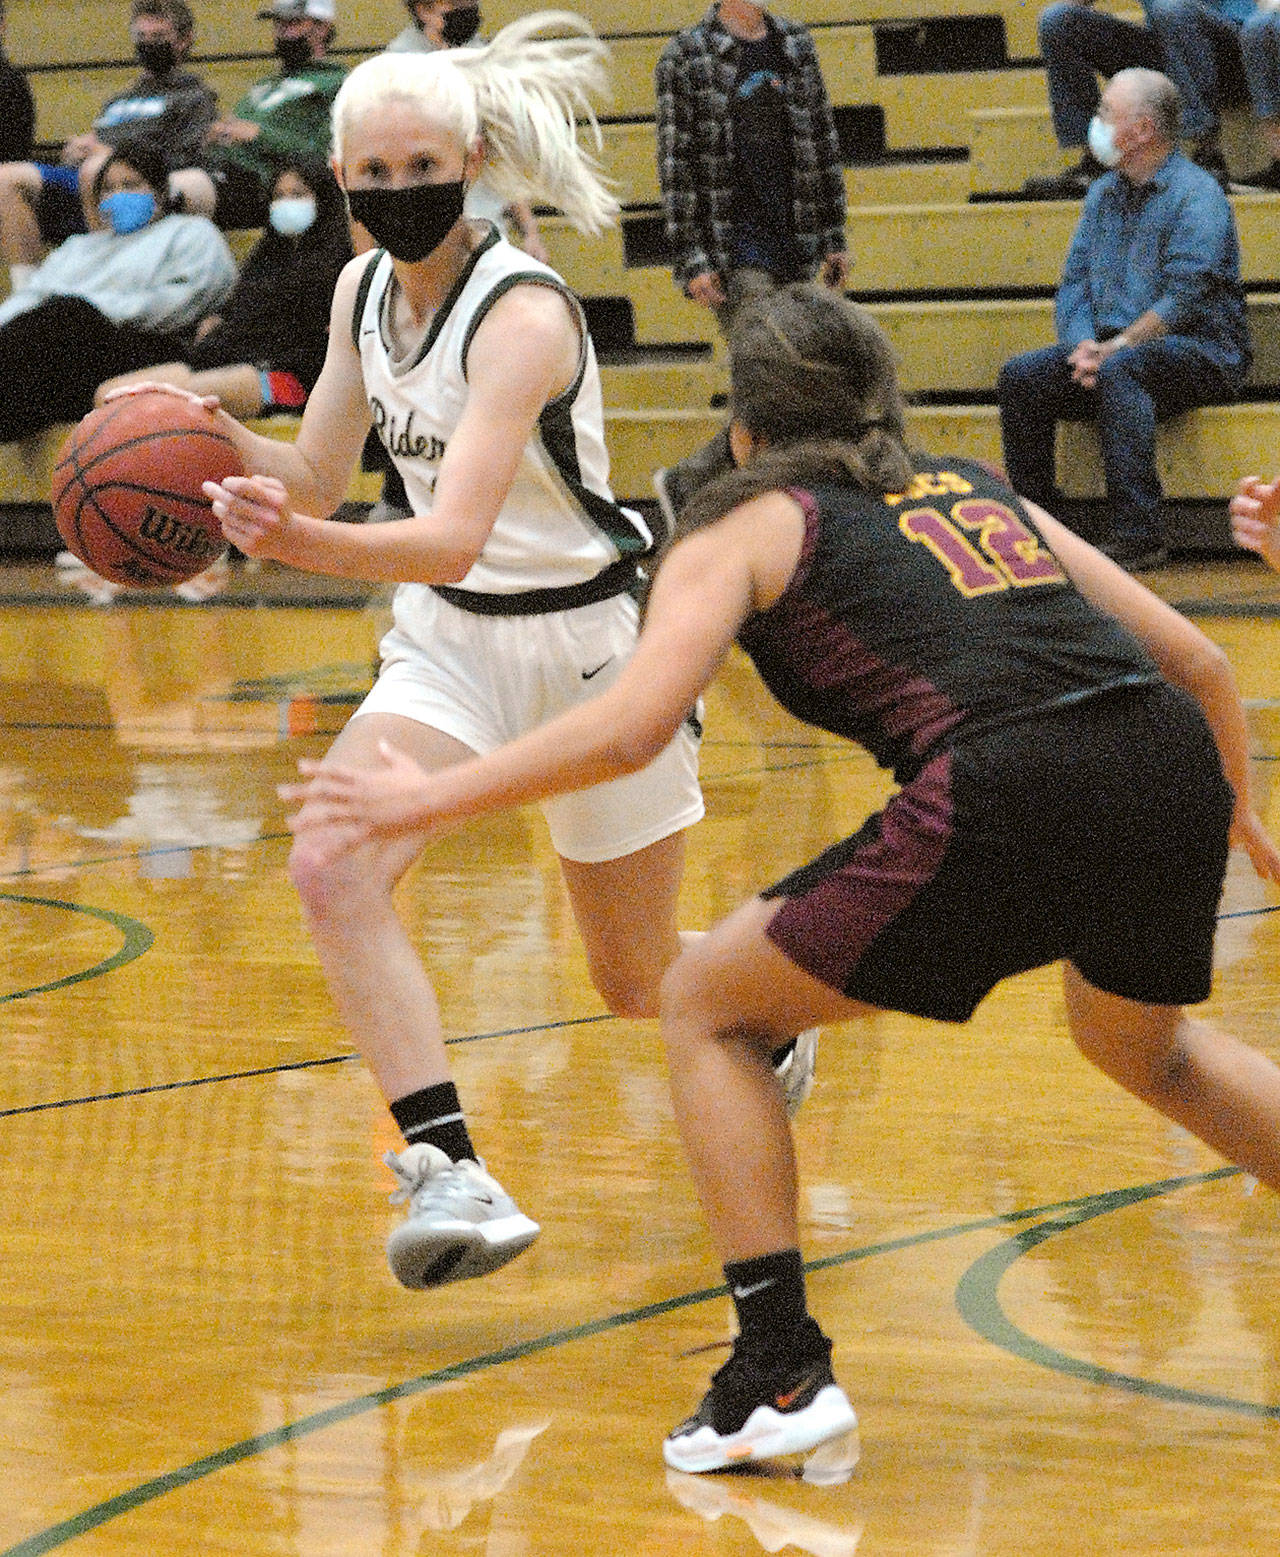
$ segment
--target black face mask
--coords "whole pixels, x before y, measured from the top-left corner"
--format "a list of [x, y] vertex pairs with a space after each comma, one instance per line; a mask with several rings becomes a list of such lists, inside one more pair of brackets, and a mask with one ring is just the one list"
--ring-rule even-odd
[[401, 261], [412, 263], [425, 259], [443, 240], [462, 214], [465, 190], [463, 181], [419, 184], [399, 189], [348, 189], [347, 196], [351, 216], [369, 231], [376, 244]]
[[282, 72], [288, 74], [300, 71], [312, 62], [313, 54], [310, 42], [307, 38], [283, 37], [275, 40], [274, 52], [281, 65]]
[[451, 47], [460, 46], [470, 41], [479, 30], [481, 18], [479, 5], [454, 6], [444, 14], [442, 25], [442, 38], [445, 45]]
[[169, 76], [175, 68], [178, 62], [177, 51], [172, 43], [166, 41], [140, 42], [135, 45], [135, 55], [144, 70], [155, 77], [162, 78]]

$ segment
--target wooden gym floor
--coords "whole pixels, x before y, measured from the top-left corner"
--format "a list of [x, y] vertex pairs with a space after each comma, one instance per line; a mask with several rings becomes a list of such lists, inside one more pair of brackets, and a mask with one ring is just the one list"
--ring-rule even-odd
[[[36, 566], [0, 573], [0, 917], [6, 1062], [0, 1082], [0, 1555], [384, 1557], [481, 1552], [493, 1557], [689, 1557], [794, 1550], [820, 1557], [1078, 1557], [1082, 1553], [1241, 1557], [1280, 1548], [1280, 1214], [1275, 1200], [1093, 1074], [1067, 1043], [1054, 970], [1010, 981], [963, 1030], [894, 1018], [824, 1036], [818, 1086], [797, 1124], [813, 1307], [837, 1339], [837, 1371], [862, 1416], [861, 1461], [846, 1484], [818, 1487], [783, 1474], [685, 1478], [664, 1473], [659, 1440], [696, 1401], [719, 1355], [681, 1355], [729, 1334], [729, 1311], [679, 1156], [654, 1028], [606, 1017], [590, 985], [539, 819], [525, 814], [473, 827], [435, 849], [404, 887], [404, 907], [439, 979], [462, 1097], [488, 1163], [545, 1230], [532, 1251], [500, 1274], [429, 1295], [399, 1290], [384, 1265], [389, 1121], [329, 1007], [284, 870], [287, 834], [274, 787], [327, 739], [367, 680], [386, 602], [243, 574], [220, 603], [91, 606]], [[704, 770], [710, 817], [692, 834], [683, 920], [697, 928], [855, 824], [887, 791], [863, 755], [791, 724], [735, 661], [709, 698]], [[1250, 708], [1262, 806], [1280, 831], [1280, 581], [1243, 561], [1171, 568], [1153, 580], [1229, 649]], [[1277, 896], [1234, 857], [1223, 905], [1213, 1016], [1280, 1056]]]

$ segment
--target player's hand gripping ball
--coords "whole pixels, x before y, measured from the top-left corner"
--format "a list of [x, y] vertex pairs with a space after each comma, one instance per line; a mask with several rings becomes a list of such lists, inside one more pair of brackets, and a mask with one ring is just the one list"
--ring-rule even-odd
[[160, 587], [185, 581], [204, 571], [227, 547], [218, 521], [201, 489], [202, 483], [244, 473], [234, 442], [219, 428], [215, 414], [186, 398], [158, 391], [149, 391], [112, 399], [86, 416], [72, 431], [61, 449], [54, 469], [51, 498], [56, 525], [68, 549], [96, 574], [113, 582], [134, 587]]

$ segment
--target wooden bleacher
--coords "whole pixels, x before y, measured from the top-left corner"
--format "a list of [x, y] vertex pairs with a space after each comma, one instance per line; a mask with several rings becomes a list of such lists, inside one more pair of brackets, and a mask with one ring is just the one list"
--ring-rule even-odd
[[[1037, 4], [1014, 0], [978, 0], [960, 16], [949, 0], [801, 0], [779, 8], [811, 25], [837, 115], [850, 205], [851, 293], [875, 312], [898, 349], [905, 385], [916, 398], [911, 431], [917, 443], [1000, 460], [999, 430], [993, 400], [996, 371], [1009, 355], [1052, 340], [1052, 299], [1079, 205], [1002, 200], [1028, 176], [1057, 166], [1036, 42]], [[586, 301], [601, 349], [607, 425], [616, 489], [630, 501], [650, 498], [652, 471], [696, 447], [720, 424], [727, 376], [714, 320], [674, 288], [663, 236], [655, 164], [653, 67], [666, 39], [700, 12], [683, 0], [651, 0], [641, 15], [625, 0], [592, 0], [580, 7], [611, 44], [613, 93], [602, 109], [603, 162], [618, 184], [625, 211], [618, 231], [587, 240], [551, 213], [541, 219], [552, 260]], [[1272, 468], [1280, 421], [1280, 209], [1273, 196], [1234, 197], [1257, 357], [1247, 403], [1199, 411], [1161, 428], [1158, 456], [1170, 498], [1204, 509], [1207, 522], [1189, 543], [1220, 544], [1224, 501], [1241, 472]], [[101, 101], [133, 73], [123, 55], [123, 0], [88, 0], [70, 13], [37, 0], [9, 0], [9, 52], [33, 68], [41, 139], [60, 140], [84, 127]], [[197, 0], [197, 64], [228, 104], [269, 67], [267, 25], [256, 19], [257, 5], [211, 8]], [[41, 502], [62, 428], [26, 445], [0, 447], [0, 504]], [[405, 24], [400, 0], [347, 0], [341, 8], [338, 57], [351, 62], [379, 47]], [[1059, 463], [1064, 489], [1084, 500], [1099, 495], [1097, 450], [1086, 428], [1063, 429]], [[1227, 157], [1238, 172], [1256, 159], [1248, 118], [1237, 114], [1229, 122]], [[489, 31], [529, 9], [515, 0], [490, 0], [484, 11]], [[361, 477], [350, 495], [366, 501], [376, 493], [377, 478]], [[290, 418], [265, 424], [277, 436], [289, 436]]]

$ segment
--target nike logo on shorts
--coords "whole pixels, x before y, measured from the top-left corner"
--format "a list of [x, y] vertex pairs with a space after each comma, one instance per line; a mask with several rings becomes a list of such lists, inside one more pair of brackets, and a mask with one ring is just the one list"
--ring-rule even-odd
[[592, 670], [585, 670], [581, 672], [582, 679], [585, 681], [592, 679], [608, 666], [612, 662], [613, 656], [611, 656]]

